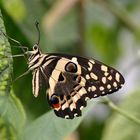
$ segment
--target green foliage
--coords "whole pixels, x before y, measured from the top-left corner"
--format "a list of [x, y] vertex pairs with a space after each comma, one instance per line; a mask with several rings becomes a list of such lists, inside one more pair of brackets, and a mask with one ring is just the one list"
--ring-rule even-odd
[[19, 22], [25, 18], [26, 13], [24, 5], [24, 2], [21, 0], [12, 0], [8, 1], [2, 0], [2, 5], [3, 3], [4, 7], [10, 16], [11, 15], [14, 19], [15, 21]]
[[16, 134], [12, 127], [9, 125], [11, 124], [9, 124], [4, 120], [2, 119], [4, 118], [0, 118], [0, 133], [1, 131], [0, 135], [0, 139], [3, 140], [8, 140], [6, 139], [12, 140], [16, 140]]
[[[118, 56], [120, 53], [120, 48], [118, 44], [117, 43], [117, 39], [118, 33], [117, 35], [118, 28], [115, 29], [115, 28], [106, 27], [105, 25], [100, 25], [99, 23], [96, 25], [91, 26], [88, 30], [88, 37], [92, 43], [92, 44], [96, 49], [97, 53], [101, 55], [102, 57], [103, 59], [104, 57], [104, 62], [109, 63], [114, 63], [118, 57]], [[110, 59], [111, 58], [113, 59]]]
[[[140, 135], [139, 133], [140, 129], [140, 125], [129, 120], [126, 117], [122, 116], [116, 112], [108, 119], [107, 123], [106, 121], [106, 126], [104, 131], [102, 140], [112, 140], [113, 137], [113, 140], [138, 140], [140, 139]], [[140, 117], [140, 108], [139, 110], [140, 104], [139, 100], [140, 98], [140, 93], [139, 95], [140, 90], [136, 90], [135, 92], [131, 93], [131, 95], [126, 98], [119, 106], [122, 109], [129, 114], [133, 115], [134, 116], [139, 119]]]
[[[12, 72], [12, 59], [8, 58], [5, 57], [8, 56], [10, 53], [10, 46], [8, 42], [4, 37], [1, 37], [0, 40], [0, 57], [1, 61], [0, 68], [0, 84], [1, 82], [0, 89], [0, 95], [5, 95], [5, 91], [6, 92], [7, 92], [6, 94], [8, 94], [10, 90], [10, 88], [8, 86], [10, 83], [11, 82], [10, 75]], [[3, 32], [5, 32], [4, 29], [4, 24], [2, 18], [0, 20], [0, 27]], [[0, 15], [1, 17], [1, 13]], [[2, 36], [2, 34], [0, 35]]]
[[[67, 135], [71, 134], [74, 130], [78, 130], [79, 139], [84, 140], [92, 140], [90, 139], [99, 140], [108, 140], [113, 139], [119, 140], [132, 139], [136, 140], [140, 139], [139, 133], [139, 125], [132, 120], [134, 119], [128, 120], [131, 119], [120, 112], [125, 112], [129, 115], [139, 118], [139, 91], [134, 92], [124, 100], [124, 103], [121, 103], [118, 109], [122, 110], [114, 113], [110, 113], [110, 118], [106, 123], [106, 117], [102, 120], [98, 119], [106, 113], [106, 111], [104, 111], [93, 120], [91, 115], [87, 117], [85, 122], [87, 121], [86, 125], [79, 126], [90, 109], [93, 108], [92, 114], [94, 114], [99, 111], [91, 105], [95, 102], [95, 99], [87, 106], [83, 112], [83, 116], [72, 120], [67, 120], [56, 117], [53, 111], [47, 111], [50, 110], [47, 102], [44, 88], [38, 98], [34, 98], [32, 94], [32, 87], [31, 82], [32, 78], [31, 73], [27, 76], [23, 77], [14, 83], [12, 83], [11, 76], [13, 80], [27, 70], [27, 64], [24, 58], [15, 58], [13, 63], [11, 55], [16, 54], [20, 54], [23, 52], [19, 49], [12, 48], [12, 54], [11, 53], [11, 49], [9, 44], [7, 38], [0, 34], [0, 140], [17, 140], [15, 139], [24, 140], [63, 140]], [[63, 13], [65, 17], [61, 17], [50, 33], [46, 33], [42, 25], [44, 15], [48, 15], [52, 8], [56, 3], [56, 1], [46, 0], [37, 0], [33, 1], [27, 0], [1, 0], [0, 5], [5, 23], [5, 27], [3, 23], [2, 15], [0, 15], [0, 29], [5, 33], [5, 28], [7, 33], [10, 36], [19, 41], [30, 49], [37, 40], [37, 33], [34, 24], [35, 20], [40, 21], [41, 39], [40, 45], [44, 53], [47, 52], [66, 53], [80, 55], [82, 47], [79, 45], [82, 41], [86, 56], [101, 60], [110, 65], [116, 65], [121, 56], [123, 57], [124, 53], [129, 49], [129, 44], [131, 39], [124, 46], [123, 42], [130, 34], [134, 37], [139, 30], [134, 26], [133, 22], [128, 15], [128, 12], [125, 16], [125, 6], [133, 16], [135, 9], [139, 9], [138, 4], [129, 0], [121, 1], [112, 1], [114, 0], [106, 1], [101, 0], [99, 1], [89, 1], [84, 4], [84, 14], [83, 19], [85, 24], [83, 29], [79, 29], [81, 22], [79, 18], [79, 12], [76, 4], [67, 14]], [[81, 35], [78, 30], [84, 31], [84, 38], [81, 42]], [[122, 37], [126, 29], [129, 29], [132, 33], [129, 32], [125, 33], [125, 37]], [[16, 45], [11, 40], [10, 43]], [[138, 57], [134, 54], [134, 59]], [[136, 41], [139, 41], [138, 36]], [[12, 84], [12, 90], [10, 89]], [[103, 130], [103, 136], [101, 135]]]
[[[23, 128], [25, 121], [25, 116], [23, 108], [19, 99], [15, 97], [11, 90], [11, 82], [12, 64], [12, 60], [9, 56], [11, 55], [10, 46], [7, 39], [1, 33], [0, 46], [0, 60], [1, 58], [0, 65], [0, 104], [0, 118], [1, 122], [0, 127], [2, 129], [1, 131], [1, 135], [4, 140], [4, 138], [15, 139], [15, 138], [17, 135], [14, 134], [19, 133], [21, 132], [19, 131]], [[0, 29], [4, 32], [5, 32], [4, 25], [2, 18], [2, 15], [0, 18]], [[7, 127], [9, 126], [9, 128]], [[8, 123], [8, 126], [7, 125]]]
[[25, 130], [21, 136], [24, 139], [37, 140], [39, 139], [44, 140], [48, 139], [49, 140], [62, 140], [64, 138], [68, 135], [72, 133], [78, 126], [81, 122], [87, 113], [93, 106], [93, 102], [89, 102], [91, 103], [87, 105], [89, 106], [83, 112], [83, 113], [82, 117], [77, 118], [72, 120], [68, 120], [60, 118], [59, 118], [56, 116], [55, 116], [53, 111], [51, 111], [40, 117], [28, 126]]

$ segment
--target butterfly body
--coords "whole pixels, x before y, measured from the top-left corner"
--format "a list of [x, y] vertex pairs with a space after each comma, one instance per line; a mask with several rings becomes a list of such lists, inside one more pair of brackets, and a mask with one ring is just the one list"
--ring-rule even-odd
[[81, 116], [81, 112], [82, 108], [86, 106], [88, 98], [89, 99], [94, 98], [115, 92], [116, 91], [121, 88], [124, 83], [124, 79], [122, 75], [116, 70], [115, 69], [104, 64], [98, 61], [93, 59], [89, 59], [77, 56], [73, 56], [62, 54], [43, 54], [40, 50], [38, 46], [39, 45], [34, 45], [33, 50], [28, 52], [30, 56], [28, 60], [28, 64], [29, 70], [33, 71], [33, 78], [32, 82], [33, 86], [33, 93], [36, 98], [39, 94], [40, 90], [44, 80], [46, 85], [48, 83], [49, 87], [48, 91], [46, 93], [48, 100], [49, 104], [53, 107], [56, 115], [63, 118], [72, 119], [75, 117]]

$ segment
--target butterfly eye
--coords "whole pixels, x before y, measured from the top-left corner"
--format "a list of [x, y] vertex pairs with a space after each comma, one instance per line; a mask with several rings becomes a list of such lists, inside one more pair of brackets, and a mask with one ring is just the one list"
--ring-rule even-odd
[[37, 44], [36, 46], [35, 44], [33, 47], [33, 50], [37, 50], [38, 48]]
[[65, 67], [65, 70], [68, 72], [76, 73], [77, 71], [77, 65], [72, 62], [68, 62]]
[[59, 99], [56, 95], [52, 95], [50, 100], [53, 107], [55, 108], [59, 108], [60, 104], [59, 103]]

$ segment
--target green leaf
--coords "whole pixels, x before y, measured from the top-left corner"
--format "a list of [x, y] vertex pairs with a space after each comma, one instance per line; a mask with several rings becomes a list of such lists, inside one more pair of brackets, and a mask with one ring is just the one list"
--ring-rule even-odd
[[87, 109], [83, 110], [83, 115], [81, 117], [73, 119], [74, 120], [68, 120], [60, 118], [55, 115], [53, 111], [51, 111], [47, 113], [39, 118], [26, 128], [26, 129], [21, 136], [22, 138], [26, 140], [26, 139], [33, 140], [47, 140], [45, 139], [52, 140], [60, 140], [64, 139], [67, 135], [72, 133], [78, 126], [80, 124], [84, 117], [87, 113], [90, 108], [93, 107], [93, 102], [90, 102], [86, 108]]
[[[119, 47], [119, 46], [117, 42], [118, 40], [117, 41], [118, 32], [117, 34], [118, 28], [112, 27], [113, 28], [109, 27], [108, 27], [104, 25], [101, 24], [103, 23], [100, 23], [93, 25], [91, 27], [90, 26], [87, 32], [88, 37], [89, 41], [93, 44], [92, 45], [97, 52], [97, 53], [101, 55], [104, 61], [105, 62], [110, 63], [114, 63], [117, 59], [120, 53], [120, 49], [121, 50]], [[114, 50], [115, 48], [115, 52]]]
[[[12, 65], [12, 59], [9, 57], [8, 59], [8, 55], [9, 56], [11, 55], [11, 51], [10, 46], [7, 39], [6, 39], [2, 33], [0, 33], [0, 61], [1, 59], [0, 64], [0, 96], [2, 96], [8, 94], [10, 91], [10, 86], [8, 85], [11, 85], [11, 81]], [[4, 24], [2, 18], [3, 17], [0, 17], [0, 28], [2, 32], [5, 32], [4, 28]], [[1, 13], [0, 15], [1, 16]]]
[[[123, 116], [122, 116], [116, 112], [115, 112], [108, 121], [107, 120], [106, 126], [104, 131], [102, 140], [134, 140], [138, 140], [140, 139], [140, 135], [139, 130], [140, 132], [140, 126], [137, 124], [129, 120]], [[134, 116], [139, 119], [140, 117], [140, 100], [139, 102], [140, 96], [140, 90], [138, 90], [133, 93], [132, 93], [121, 103], [120, 108], [129, 114]]]
[[22, 105], [19, 99], [11, 92], [8, 96], [6, 96], [0, 97], [0, 114], [3, 119], [4, 117], [4, 120], [10, 124], [15, 130], [19, 132], [23, 127], [25, 123], [26, 118], [25, 113], [23, 109]]
[[5, 122], [6, 121], [2, 119], [4, 118], [0, 118], [0, 139], [3, 140], [9, 140], [7, 139], [11, 140], [15, 140], [16, 139], [15, 135], [16, 135], [14, 131], [13, 130], [13, 129], [9, 124]]
[[[0, 14], [0, 30], [2, 31], [0, 35], [0, 60], [1, 58], [0, 65], [0, 119], [2, 119], [6, 125], [7, 123], [9, 127], [8, 129], [11, 130], [10, 132], [14, 131], [16, 135], [17, 134], [20, 133], [20, 132], [24, 125], [25, 121], [25, 115], [23, 107], [21, 103], [18, 98], [17, 99], [13, 93], [12, 94], [11, 87], [12, 81], [11, 77], [12, 73], [12, 60], [10, 56], [11, 56], [11, 51], [10, 46], [7, 39], [2, 33], [3, 32], [5, 33], [4, 25], [1, 13]], [[9, 134], [9, 133], [7, 130], [7, 138]], [[0, 123], [0, 127], [2, 127], [1, 125]]]
[[7, 1], [3, 0], [2, 0], [2, 4], [4, 8], [7, 12], [10, 16], [11, 15], [16, 22], [19, 22], [23, 21], [26, 15], [26, 10], [24, 4], [25, 3], [21, 0], [5, 0]]

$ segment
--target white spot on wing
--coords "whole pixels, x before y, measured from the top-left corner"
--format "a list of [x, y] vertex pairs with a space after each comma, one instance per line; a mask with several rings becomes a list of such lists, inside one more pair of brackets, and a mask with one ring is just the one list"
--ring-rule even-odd
[[93, 66], [89, 61], [88, 63], [89, 67], [88, 68], [89, 71], [91, 71]]
[[88, 87], [88, 92], [91, 92], [91, 87]]
[[80, 109], [81, 110], [85, 107], [81, 106]]
[[94, 86], [90, 86], [92, 87], [88, 87], [88, 91], [91, 92], [95, 91], [96, 89], [96, 87]]
[[70, 117], [67, 115], [66, 114], [65, 119], [68, 119]]
[[114, 87], [117, 87], [117, 83], [115, 81], [113, 84]]
[[91, 79], [90, 78], [89, 74], [87, 74], [86, 77], [87, 80]]
[[72, 57], [71, 61], [72, 59], [72, 63], [73, 62], [77, 64], [78, 64], [77, 58], [76, 57]]
[[98, 78], [94, 73], [90, 73], [91, 78], [93, 78], [95, 80], [99, 79]]
[[90, 99], [89, 97], [86, 97], [85, 100], [86, 101]]
[[108, 80], [112, 80], [112, 76], [110, 75], [108, 78]]
[[75, 117], [79, 114], [75, 113], [74, 116]]
[[92, 91], [95, 91], [96, 89], [95, 85], [94, 87], [93, 85], [91, 88]]
[[107, 76], [110, 74], [107, 72], [105, 72], [104, 75]]
[[102, 95], [106, 93], [104, 92], [103, 90]]
[[104, 87], [102, 86], [99, 88], [102, 92], [104, 89]]
[[95, 94], [92, 96], [96, 97], [99, 95]]
[[109, 85], [108, 83], [107, 88], [110, 89], [111, 87], [110, 83]]
[[101, 65], [101, 70], [107, 72], [107, 66], [103, 65]]
[[93, 60], [88, 60], [93, 64], [95, 64], [95, 61]]
[[103, 77], [102, 80], [102, 81], [105, 85], [106, 81], [106, 77]]
[[120, 74], [118, 73], [116, 73], [116, 79], [119, 83], [120, 81]]

